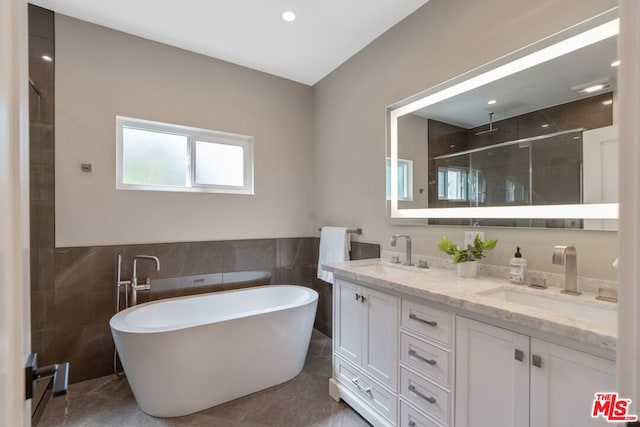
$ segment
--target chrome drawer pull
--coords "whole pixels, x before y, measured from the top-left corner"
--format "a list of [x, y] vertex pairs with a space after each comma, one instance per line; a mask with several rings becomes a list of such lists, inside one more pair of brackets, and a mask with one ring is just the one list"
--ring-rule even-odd
[[409, 350], [408, 353], [411, 356], [424, 362], [432, 366], [436, 365], [436, 360], [432, 359], [428, 359], [423, 357], [418, 354], [413, 350]]
[[516, 349], [515, 348], [514, 355], [515, 360], [519, 361], [523, 361], [524, 359], [524, 353], [522, 350]]
[[365, 388], [360, 385], [358, 378], [355, 378], [351, 380], [353, 384], [355, 384], [358, 388], [360, 390], [366, 393], [370, 394], [371, 392], [371, 388], [369, 387]]
[[532, 355], [532, 365], [535, 367], [541, 368], [542, 366], [542, 360], [541, 356], [537, 355]]
[[436, 399], [434, 397], [430, 397], [426, 396], [418, 391], [417, 390], [414, 385], [408, 385], [408, 390], [418, 396], [425, 400], [429, 403], [431, 404], [435, 404], [436, 403]]
[[414, 314], [410, 314], [409, 317], [410, 319], [418, 321], [429, 325], [429, 326], [436, 327], [438, 323], [435, 321], [431, 321], [419, 318]]

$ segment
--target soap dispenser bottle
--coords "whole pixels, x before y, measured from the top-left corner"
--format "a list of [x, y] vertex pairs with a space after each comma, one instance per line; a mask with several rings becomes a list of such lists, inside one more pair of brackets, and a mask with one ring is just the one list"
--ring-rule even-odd
[[517, 247], [516, 253], [515, 253], [513, 258], [510, 259], [509, 268], [509, 280], [515, 283], [522, 283], [525, 281], [526, 273], [526, 260], [522, 256], [520, 252], [520, 247]]

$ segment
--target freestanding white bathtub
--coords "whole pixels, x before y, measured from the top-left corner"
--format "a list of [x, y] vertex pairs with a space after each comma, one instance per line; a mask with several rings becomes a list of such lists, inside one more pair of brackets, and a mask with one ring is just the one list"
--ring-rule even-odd
[[312, 331], [318, 298], [317, 292], [306, 287], [284, 285], [280, 286], [265, 286], [156, 301], [134, 306], [118, 313], [109, 320], [112, 334], [132, 391], [141, 409], [147, 414], [160, 417], [172, 417], [190, 414], [287, 381], [298, 375], [303, 367]]

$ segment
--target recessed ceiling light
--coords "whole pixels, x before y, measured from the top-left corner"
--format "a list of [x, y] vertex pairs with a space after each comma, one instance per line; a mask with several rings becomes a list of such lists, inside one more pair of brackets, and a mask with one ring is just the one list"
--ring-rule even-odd
[[296, 15], [294, 12], [290, 11], [284, 11], [282, 14], [282, 19], [287, 22], [292, 22], [296, 19]]
[[603, 84], [596, 84], [582, 89], [583, 92], [587, 93], [591, 93], [599, 91], [603, 89], [604, 89], [605, 85]]
[[495, 103], [498, 102], [494, 99], [490, 100], [486, 103], [489, 105], [497, 104]]
[[613, 104], [611, 103], [613, 103], [613, 100], [611, 99], [607, 100], [606, 100], [601, 103], [606, 106]]
[[540, 126], [543, 128], [546, 128], [550, 126], [548, 123], [546, 123]]
[[617, 60], [611, 63], [612, 68], [613, 67], [616, 67], [620, 65], [621, 61], [619, 60]]
[[582, 95], [588, 95], [596, 92], [601, 91], [610, 87], [609, 81], [597, 81], [578, 86], [572, 87], [572, 89], [576, 91]]
[[48, 55], [44, 55], [43, 54], [42, 59], [48, 62], [52, 62], [53, 59], [49, 56]]

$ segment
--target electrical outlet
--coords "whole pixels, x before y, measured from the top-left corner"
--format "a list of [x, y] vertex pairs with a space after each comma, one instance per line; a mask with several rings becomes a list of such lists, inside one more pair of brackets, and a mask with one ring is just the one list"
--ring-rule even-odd
[[464, 234], [464, 246], [465, 248], [474, 243], [476, 236], [478, 236], [479, 235], [481, 240], [485, 241], [485, 236], [484, 232], [474, 231], [465, 231]]

